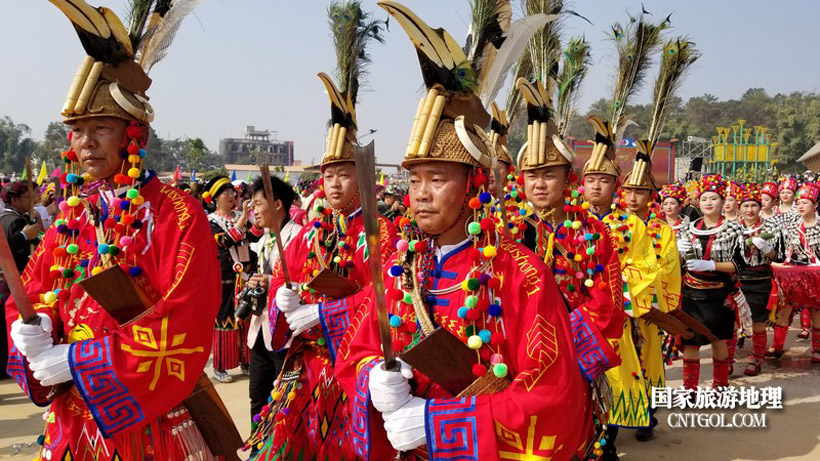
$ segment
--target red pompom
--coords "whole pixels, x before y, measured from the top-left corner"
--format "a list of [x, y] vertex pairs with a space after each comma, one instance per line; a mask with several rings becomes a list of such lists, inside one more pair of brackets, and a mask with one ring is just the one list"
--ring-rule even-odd
[[79, 160], [77, 155], [75, 151], [72, 150], [74, 149], [70, 149], [67, 153], [66, 155], [69, 160], [73, 162], [78, 162]]
[[489, 306], [490, 305], [489, 300], [483, 298], [478, 300], [475, 309], [481, 312], [485, 312], [488, 310]]
[[112, 218], [109, 218], [104, 221], [104, 227], [107, 229], [111, 229], [115, 226], [117, 225], [117, 221]]
[[68, 141], [69, 143], [72, 142], [73, 136], [73, 131], [69, 130], [67, 137], [68, 137]]
[[409, 194], [403, 197], [403, 203], [406, 208], [409, 208], [410, 206], [410, 199]]
[[58, 291], [58, 298], [62, 301], [67, 301], [70, 297], [70, 291], [66, 289], [65, 289]]
[[472, 260], [476, 260], [476, 261], [481, 259], [481, 252], [476, 248], [472, 247], [467, 250], [468, 251], [468, 255]]
[[492, 220], [493, 219], [485, 218], [481, 220], [480, 225], [482, 230], [487, 231], [491, 230], [494, 228], [494, 224]]
[[481, 317], [481, 312], [476, 309], [469, 309], [466, 314], [466, 317], [468, 320], [475, 321], [479, 320]]
[[135, 216], [128, 214], [127, 215], [123, 215], [121, 218], [121, 223], [128, 225], [132, 224], [135, 220]]
[[418, 330], [418, 325], [414, 322], [406, 322], [405, 324], [407, 329], [409, 333], [413, 334], [414, 333]]
[[501, 282], [499, 278], [493, 278], [490, 279], [487, 283], [488, 288], [495, 290], [500, 288], [501, 284]]
[[468, 205], [471, 209], [476, 210], [481, 209], [482, 205], [480, 201], [477, 197], [474, 197], [469, 200]]
[[117, 184], [124, 185], [128, 184], [130, 179], [128, 176], [121, 174], [116, 174], [114, 178], [115, 183]]
[[474, 376], [479, 377], [480, 377], [486, 374], [487, 370], [487, 369], [484, 365], [480, 364], [474, 364], [472, 368], [472, 372]]
[[427, 242], [425, 241], [417, 241], [415, 247], [415, 252], [418, 253], [423, 253], [427, 248]]
[[500, 345], [504, 344], [505, 340], [505, 339], [502, 333], [492, 333], [491, 336], [491, 344], [494, 345]]
[[479, 171], [475, 176], [473, 179], [473, 183], [476, 188], [478, 188], [483, 185], [487, 183], [487, 177], [483, 173]]
[[131, 155], [138, 155], [139, 153], [139, 146], [135, 143], [130, 143], [127, 148], [127, 152]]
[[132, 139], [136, 139], [140, 138], [142, 134], [142, 131], [138, 126], [132, 125], [126, 129], [126, 135], [127, 137]]

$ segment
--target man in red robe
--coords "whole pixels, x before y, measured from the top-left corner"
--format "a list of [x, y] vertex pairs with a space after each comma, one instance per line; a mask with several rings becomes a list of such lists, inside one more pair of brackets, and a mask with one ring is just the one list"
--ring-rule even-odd
[[[454, 336], [460, 347], [472, 349], [475, 361], [467, 378], [483, 389], [454, 392], [400, 360], [401, 372], [385, 371], [372, 287], [347, 299], [364, 307], [353, 319], [336, 355], [336, 375], [353, 401], [353, 433], [357, 456], [367, 459], [392, 459], [397, 452], [424, 459], [521, 459], [534, 456], [568, 459], [585, 450], [591, 425], [587, 389], [577, 363], [566, 307], [548, 267], [523, 246], [499, 233], [491, 216], [492, 196], [486, 189], [491, 147], [480, 127], [490, 122], [476, 94], [437, 74], [427, 81], [428, 93], [419, 108], [445, 94], [444, 110], [418, 115], [415, 123], [434, 128], [418, 143], [411, 141], [402, 166], [410, 171], [409, 200], [413, 219], [402, 220], [403, 237], [385, 270], [391, 338], [395, 352], [401, 358], [436, 331]], [[411, 34], [433, 31], [404, 7], [392, 1], [380, 3]], [[454, 49], [449, 61], [464, 65], [464, 58]], [[429, 50], [419, 49], [420, 60], [426, 62]], [[442, 359], [449, 351], [440, 350]]]
[[[5, 305], [11, 340], [9, 372], [37, 406], [48, 406], [40, 458], [86, 460], [144, 459], [182, 460], [192, 455], [212, 460], [210, 451], [182, 403], [198, 382], [210, 354], [213, 322], [218, 306], [220, 285], [215, 246], [202, 207], [186, 193], [161, 183], [153, 172], [141, 168], [153, 112], [145, 99], [144, 73], [130, 58], [116, 65], [90, 48], [86, 64], [103, 68], [100, 73], [78, 74], [93, 91], [81, 105], [73, 88], [62, 114], [71, 127], [69, 151], [64, 152], [63, 199], [55, 225], [49, 228], [22, 276], [25, 289], [40, 318], [40, 325], [21, 322], [13, 299]], [[131, 321], [121, 324], [76, 283], [118, 265], [144, 293], [151, 307]], [[71, 384], [70, 390], [50, 400], [50, 386]]]
[[[271, 401], [254, 420], [254, 428], [246, 448], [256, 451], [252, 459], [268, 460], [280, 455], [289, 458], [346, 459], [354, 457], [350, 434], [350, 413], [349, 400], [332, 374], [339, 346], [358, 307], [337, 294], [325, 293], [310, 283], [316, 276], [332, 278], [331, 285], [350, 284], [348, 294], [371, 283], [368, 265], [369, 255], [365, 244], [356, 169], [353, 159], [356, 137], [354, 108], [344, 102], [345, 98], [332, 98], [334, 122], [346, 123], [346, 137], [338, 150], [329, 148], [322, 161], [322, 176], [317, 194], [321, 201], [316, 210], [320, 214], [297, 234], [285, 251], [285, 262], [292, 280], [286, 281], [281, 263], [274, 271], [270, 286], [276, 296], [270, 306], [269, 316], [273, 350], [289, 347], [282, 373], [272, 392]], [[393, 253], [397, 232], [396, 226], [386, 219], [380, 216], [379, 228], [383, 262]], [[331, 96], [339, 92], [328, 77], [320, 74]]]

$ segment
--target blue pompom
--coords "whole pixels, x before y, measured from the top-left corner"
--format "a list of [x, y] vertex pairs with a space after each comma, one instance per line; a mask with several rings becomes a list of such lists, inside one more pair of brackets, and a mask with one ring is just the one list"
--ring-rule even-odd
[[599, 264], [598, 263], [595, 267], [595, 271], [598, 272], [602, 272], [604, 269], [603, 265]]
[[317, 229], [321, 227], [321, 223], [317, 221], [313, 223], [313, 227]]
[[488, 192], [481, 192], [483, 193], [479, 194], [479, 198], [480, 202], [486, 204], [486, 203], [490, 203], [492, 200], [492, 195]]
[[490, 316], [497, 317], [501, 315], [502, 311], [501, 306], [498, 304], [491, 304], [488, 309], [488, 313]]
[[457, 312], [458, 317], [462, 319], [465, 319], [468, 311], [469, 309], [466, 307], [460, 307]]
[[394, 265], [389, 270], [389, 274], [393, 277], [398, 277], [402, 275], [403, 270], [402, 266]]
[[121, 211], [122, 210], [128, 210], [130, 206], [130, 201], [126, 200], [123, 200], [120, 204]]
[[132, 277], [136, 277], [140, 275], [142, 272], [142, 268], [137, 266], [133, 267], [130, 267], [129, 272]]
[[489, 343], [491, 340], [491, 332], [488, 330], [484, 329], [479, 332], [478, 335], [482, 340], [485, 343]]
[[392, 315], [389, 321], [390, 325], [390, 326], [394, 328], [398, 328], [402, 324], [402, 320], [399, 316], [395, 315]]

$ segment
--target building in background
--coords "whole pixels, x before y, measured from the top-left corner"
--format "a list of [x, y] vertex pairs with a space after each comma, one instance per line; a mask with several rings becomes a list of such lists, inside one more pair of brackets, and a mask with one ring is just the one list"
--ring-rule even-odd
[[276, 132], [271, 133], [267, 130], [257, 130], [255, 126], [246, 126], [244, 138], [224, 138], [220, 140], [219, 153], [224, 160], [226, 164], [239, 164], [254, 165], [264, 163], [271, 165], [289, 166], [294, 164], [293, 141], [279, 141], [276, 137]]

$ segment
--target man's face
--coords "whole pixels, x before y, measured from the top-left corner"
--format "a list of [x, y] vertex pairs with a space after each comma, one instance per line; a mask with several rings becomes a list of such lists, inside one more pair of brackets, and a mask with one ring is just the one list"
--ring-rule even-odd
[[594, 206], [606, 206], [611, 205], [617, 184], [616, 179], [613, 175], [597, 173], [592, 173], [584, 176], [584, 199]]
[[384, 201], [386, 205], [390, 206], [395, 202], [396, 198], [396, 196], [392, 194], [385, 194], [384, 197]]
[[678, 217], [680, 215], [681, 207], [681, 203], [677, 199], [669, 197], [664, 199], [661, 206], [664, 213], [667, 217], [674, 218]]
[[761, 205], [754, 201], [745, 201], [740, 206], [740, 211], [745, 221], [754, 222], [757, 220], [761, 207]]
[[789, 189], [784, 188], [779, 192], [781, 202], [782, 202], [788, 205], [792, 204], [794, 199], [795, 193]]
[[358, 195], [358, 184], [354, 162], [343, 162], [329, 165], [325, 167], [323, 172], [324, 188], [327, 200], [332, 208], [338, 210], [342, 210], [350, 206]]
[[34, 203], [34, 197], [33, 192], [29, 190], [23, 194], [18, 197], [11, 199], [11, 206], [19, 211], [25, 212], [29, 210], [33, 207]]
[[[507, 183], [507, 173], [509, 170], [510, 165], [508, 163], [499, 160], [498, 163], [499, 167], [490, 171], [488, 185], [488, 191], [495, 196], [498, 187], [503, 189]], [[496, 171], [500, 169], [502, 176], [501, 178], [497, 178]]]
[[637, 213], [646, 211], [649, 202], [651, 198], [651, 191], [644, 189], [627, 188], [625, 191], [624, 196], [628, 210], [633, 213]]
[[457, 221], [464, 204], [468, 181], [468, 166], [459, 164], [447, 162], [428, 162], [414, 165], [409, 168], [409, 187], [410, 207], [416, 222], [422, 231], [431, 235], [438, 235], [450, 229]]
[[252, 203], [253, 217], [254, 223], [257, 228], [270, 228], [272, 225], [271, 218], [281, 223], [283, 216], [283, 209], [282, 202], [278, 199], [273, 201], [274, 209], [272, 215], [274, 216], [268, 216], [269, 205], [263, 191], [258, 191], [253, 195], [251, 205]]
[[808, 199], [800, 199], [796, 201], [796, 205], [798, 213], [804, 218], [811, 218], [815, 213], [815, 206], [814, 202]]
[[124, 160], [120, 155], [120, 147], [124, 139], [127, 122], [118, 118], [108, 117], [92, 117], [75, 121], [71, 124], [72, 134], [71, 148], [77, 153], [81, 168], [95, 179], [109, 179], [121, 172]]
[[550, 166], [534, 170], [524, 171], [522, 174], [524, 178], [525, 193], [528, 198], [538, 210], [550, 209], [557, 209], [564, 206], [564, 192], [567, 181], [568, 168], [565, 166]]

